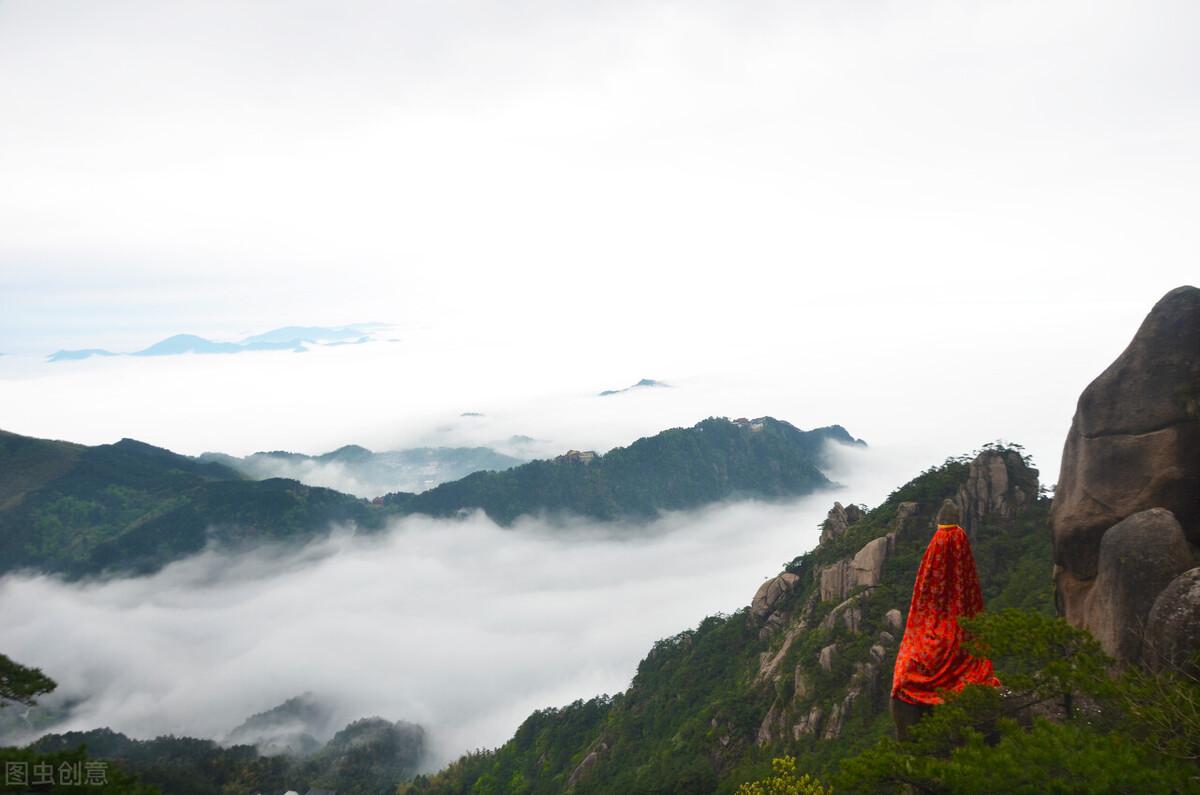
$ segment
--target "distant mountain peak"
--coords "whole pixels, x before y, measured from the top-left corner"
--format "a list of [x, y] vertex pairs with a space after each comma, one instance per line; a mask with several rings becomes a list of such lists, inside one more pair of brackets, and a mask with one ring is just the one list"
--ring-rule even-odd
[[317, 457], [318, 460], [332, 460], [345, 461], [349, 460], [356, 461], [372, 457], [375, 454], [370, 450], [362, 446], [353, 444], [348, 444]]
[[231, 354], [249, 351], [288, 350], [295, 352], [306, 352], [309, 345], [330, 346], [361, 344], [375, 340], [370, 331], [377, 324], [364, 324], [339, 327], [287, 326], [250, 336], [236, 342], [216, 341], [190, 333], [175, 334], [140, 350], [122, 353], [96, 348], [57, 351], [46, 358], [50, 362], [79, 360], [97, 356], [155, 356], [193, 354]]
[[671, 428], [599, 455], [595, 451], [573, 449], [549, 460], [541, 459], [500, 472], [478, 472], [457, 481], [444, 483], [419, 494], [397, 492], [386, 495], [381, 502], [401, 512], [453, 517], [478, 508], [499, 524], [510, 525], [520, 516], [570, 514], [602, 520], [652, 519], [665, 511], [689, 509], [731, 498], [779, 499], [796, 497], [837, 486], [822, 473], [828, 441], [855, 443], [850, 434], [822, 429], [806, 431], [772, 417], [733, 420], [712, 416], [688, 428]]
[[609, 396], [623, 393], [638, 389], [647, 388], [670, 388], [670, 384], [652, 379], [644, 378], [626, 388], [612, 389], [601, 391], [597, 396]]
[[94, 348], [89, 349], [63, 350], [57, 351], [47, 357], [47, 362], [69, 361], [86, 359], [95, 356], [117, 356], [118, 354], [104, 349]]

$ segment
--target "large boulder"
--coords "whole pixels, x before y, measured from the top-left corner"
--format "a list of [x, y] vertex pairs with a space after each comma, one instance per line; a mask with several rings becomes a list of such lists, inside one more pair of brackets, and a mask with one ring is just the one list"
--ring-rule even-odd
[[1176, 526], [1192, 546], [1200, 543], [1200, 288], [1182, 287], [1169, 292], [1155, 305], [1124, 352], [1082, 392], [1064, 447], [1062, 463], [1050, 519], [1054, 553], [1056, 594], [1059, 610], [1071, 623], [1108, 636], [1123, 653], [1131, 648], [1128, 643], [1115, 641], [1109, 627], [1114, 617], [1104, 615], [1101, 605], [1115, 605], [1125, 597], [1092, 595], [1099, 587], [1107, 588], [1124, 580], [1099, 577], [1103, 537], [1124, 519], [1149, 508], [1162, 508], [1172, 513], [1178, 525], [1158, 521], [1153, 525], [1172, 535]]
[[1153, 508], [1129, 516], [1108, 530], [1102, 538], [1098, 558], [1098, 574], [1085, 602], [1085, 624], [1108, 654], [1123, 660], [1140, 660], [1142, 644], [1152, 607], [1162, 591], [1176, 576], [1194, 566], [1192, 552], [1175, 517], [1164, 508]]
[[1144, 658], [1154, 669], [1182, 669], [1194, 676], [1200, 676], [1200, 669], [1194, 656], [1200, 651], [1200, 567], [1195, 567], [1181, 574], [1171, 581], [1159, 595], [1150, 611], [1145, 641]]
[[862, 593], [849, 598], [832, 609], [821, 622], [820, 628], [830, 630], [840, 623], [852, 634], [857, 634], [860, 629], [862, 618], [862, 610], [858, 604], [861, 600]]
[[818, 584], [818, 594], [821, 601], [843, 601], [855, 587], [862, 587], [872, 588], [880, 584], [883, 565], [893, 548], [894, 537], [891, 533], [868, 542], [851, 558], [840, 560], [819, 569], [815, 573]]
[[1182, 287], [1168, 293], [1155, 305], [1124, 352], [1082, 392], [1066, 442], [1051, 515], [1055, 562], [1080, 581], [1096, 577], [1100, 538], [1107, 529], [1127, 516], [1150, 507], [1163, 507], [1174, 513], [1192, 543], [1200, 543], [1200, 305], [1200, 288]]
[[799, 576], [788, 572], [784, 572], [764, 582], [757, 590], [752, 600], [751, 607], [751, 614], [760, 619], [765, 619], [772, 614], [779, 603], [794, 590], [796, 583], [800, 580]]
[[886, 535], [875, 539], [867, 543], [856, 553], [850, 563], [850, 575], [852, 587], [861, 586], [874, 587], [881, 583], [882, 567], [888, 556], [891, 546], [892, 539]]

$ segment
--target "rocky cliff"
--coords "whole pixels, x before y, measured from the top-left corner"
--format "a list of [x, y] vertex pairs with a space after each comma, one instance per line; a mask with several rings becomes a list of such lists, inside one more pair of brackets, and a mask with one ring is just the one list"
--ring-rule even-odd
[[[822, 525], [822, 541], [809, 556], [814, 563], [798, 567], [812, 580], [806, 590], [801, 575], [787, 570], [764, 583], [754, 597], [749, 616], [759, 627], [760, 636], [777, 639], [760, 656], [755, 680], [776, 693], [756, 732], [756, 743], [764, 746], [782, 738], [797, 740], [806, 735], [825, 740], [841, 738], [848, 717], [856, 710], [869, 714], [882, 714], [890, 689], [890, 675], [906, 618], [914, 568], [935, 528], [934, 519], [940, 500], [897, 500], [885, 518], [854, 509], [852, 522], [846, 523], [847, 509], [837, 502]], [[975, 538], [1004, 529], [1027, 514], [1038, 503], [1038, 474], [1016, 449], [987, 449], [968, 462], [951, 492]], [[799, 654], [794, 650], [818, 637], [828, 641]], [[787, 595], [803, 591], [807, 594], [800, 602], [788, 604]]]
[[934, 516], [944, 499], [958, 499], [975, 522], [972, 542], [988, 608], [1023, 607], [1052, 612], [1050, 546], [1046, 528], [1049, 501], [1038, 494], [1037, 473], [1017, 449], [992, 448], [929, 468], [870, 510], [856, 505], [835, 504], [822, 526], [821, 543], [760, 584], [747, 607], [730, 615], [709, 616], [696, 627], [657, 642], [640, 664], [628, 690], [533, 713], [517, 730], [512, 739], [496, 750], [467, 755], [434, 777], [418, 777], [406, 791], [413, 793], [466, 792], [499, 781], [498, 791], [541, 793], [715, 792], [733, 790], [761, 760], [784, 753], [804, 757], [805, 768], [816, 773], [892, 732], [887, 710], [891, 673], [919, 561], [935, 529]]
[[1109, 654], [1128, 662], [1143, 660], [1156, 665], [1185, 663], [1200, 647], [1196, 627], [1200, 622], [1200, 505], [1200, 289], [1182, 286], [1168, 293], [1154, 306], [1123, 353], [1081, 393], [1066, 443], [1051, 515], [1057, 610], [1073, 624], [1091, 631]]

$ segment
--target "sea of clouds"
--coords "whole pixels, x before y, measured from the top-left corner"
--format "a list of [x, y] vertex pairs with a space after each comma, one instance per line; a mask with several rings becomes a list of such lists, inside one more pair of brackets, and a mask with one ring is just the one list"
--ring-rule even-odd
[[[431, 445], [489, 445], [527, 458], [616, 445], [709, 416], [776, 416], [806, 429], [838, 422], [871, 445], [865, 449], [835, 448], [829, 475], [845, 488], [783, 503], [741, 502], [670, 514], [653, 523], [550, 525], [534, 517], [502, 529], [480, 514], [458, 521], [409, 516], [368, 537], [343, 527], [301, 549], [268, 546], [233, 558], [217, 549], [180, 561], [151, 576], [75, 582], [21, 573], [0, 578], [0, 610], [6, 618], [3, 653], [44, 670], [60, 684], [45, 706], [70, 710], [56, 731], [106, 726], [142, 738], [170, 733], [221, 739], [248, 717], [309, 691], [335, 713], [325, 733], [368, 714], [419, 722], [429, 730], [431, 769], [471, 749], [502, 744], [531, 711], [624, 689], [650, 646], [718, 612], [731, 613], [748, 604], [759, 583], [817, 542], [818, 526], [834, 499], [873, 505], [922, 469], [1001, 437], [1026, 444], [1051, 484], [1077, 392], [1120, 348], [1136, 323], [1097, 324], [1101, 309], [1075, 309], [1076, 331], [1051, 335], [1057, 322], [1032, 308], [961, 335], [942, 322], [898, 322], [890, 334], [854, 325], [841, 309], [798, 315], [788, 333], [751, 345], [673, 348], [670, 338], [609, 352], [608, 357], [551, 359], [535, 350], [504, 358], [505, 336], [470, 342], [451, 334], [408, 334], [400, 341], [309, 352], [2, 364], [0, 407], [11, 431], [93, 444], [130, 436], [189, 454], [284, 449], [317, 454], [352, 442], [379, 450]], [[672, 385], [599, 398], [598, 391], [626, 386], [643, 377], [658, 378]]]
[[435, 768], [467, 750], [502, 744], [531, 711], [624, 689], [651, 645], [716, 613], [731, 613], [748, 604], [759, 583], [817, 542], [818, 524], [834, 500], [874, 503], [913, 471], [917, 451], [889, 456], [837, 446], [832, 472], [847, 488], [781, 503], [739, 502], [674, 513], [648, 524], [549, 524], [533, 518], [502, 529], [479, 513], [461, 521], [406, 517], [377, 535], [355, 535], [346, 527], [303, 547], [266, 547], [234, 557], [213, 549], [169, 566], [152, 576], [69, 583], [49, 576], [10, 575], [0, 580], [0, 608], [6, 617], [5, 653], [52, 674], [60, 687], [44, 704], [71, 707], [57, 731], [105, 726], [142, 739], [168, 733], [221, 739], [247, 717], [307, 691], [332, 708], [331, 731], [358, 717], [373, 715], [419, 722], [430, 732], [426, 767]]

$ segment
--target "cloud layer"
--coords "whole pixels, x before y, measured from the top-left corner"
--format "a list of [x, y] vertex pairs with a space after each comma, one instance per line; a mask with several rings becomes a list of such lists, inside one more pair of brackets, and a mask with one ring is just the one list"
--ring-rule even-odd
[[367, 714], [418, 722], [430, 729], [433, 752], [427, 764], [435, 767], [467, 750], [502, 743], [532, 710], [623, 689], [653, 641], [694, 625], [704, 616], [745, 606], [761, 581], [816, 542], [819, 522], [834, 499], [875, 502], [912, 471], [908, 456], [846, 450], [836, 474], [852, 488], [784, 504], [739, 503], [671, 515], [647, 526], [549, 526], [533, 519], [504, 530], [478, 515], [457, 523], [411, 516], [376, 537], [337, 534], [298, 550], [268, 548], [232, 559], [211, 551], [178, 563], [151, 577], [71, 584], [44, 577], [10, 576], [0, 580], [0, 608], [6, 617], [5, 653], [49, 672], [61, 687], [46, 703], [76, 703], [65, 729], [107, 726], [140, 737], [171, 733], [220, 738], [249, 716], [309, 690], [335, 707], [334, 727]]

